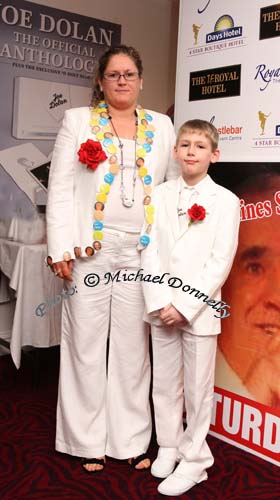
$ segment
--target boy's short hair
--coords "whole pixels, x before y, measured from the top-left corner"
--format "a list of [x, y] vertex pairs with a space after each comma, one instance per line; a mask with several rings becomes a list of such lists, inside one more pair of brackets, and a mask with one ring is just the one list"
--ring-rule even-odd
[[213, 152], [218, 148], [219, 134], [215, 126], [211, 123], [207, 121], [199, 119], [193, 119], [187, 121], [181, 125], [178, 132], [176, 142], [176, 147], [183, 133], [190, 132], [190, 133], [194, 132], [203, 133], [210, 141], [212, 150]]

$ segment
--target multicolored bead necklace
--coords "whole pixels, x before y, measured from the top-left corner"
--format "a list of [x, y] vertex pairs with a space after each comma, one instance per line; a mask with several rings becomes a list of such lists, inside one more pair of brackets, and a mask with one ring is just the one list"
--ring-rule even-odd
[[[104, 182], [99, 186], [94, 207], [95, 208], [93, 216], [94, 220], [93, 225], [93, 249], [98, 250], [102, 247], [100, 242], [103, 238], [103, 228], [104, 210], [107, 197], [110, 191], [110, 187], [113, 182], [115, 177], [119, 172], [120, 168], [116, 154], [118, 149], [114, 142], [114, 135], [110, 126], [110, 119], [107, 105], [104, 101], [100, 101], [97, 107], [91, 109], [91, 114], [90, 125], [97, 140], [101, 142], [108, 155], [108, 160], [110, 165], [109, 170], [104, 177]], [[153, 117], [142, 108], [137, 106], [137, 113], [138, 117], [136, 139], [136, 164], [138, 168], [138, 175], [141, 179], [144, 186], [144, 196], [143, 203], [145, 206], [145, 220], [147, 224], [145, 233], [139, 237], [140, 248], [146, 247], [150, 241], [150, 234], [154, 218], [154, 207], [151, 203], [152, 183], [152, 176], [148, 173], [148, 169], [145, 165], [145, 157], [152, 149], [153, 140], [155, 127], [151, 124]]]
[[[135, 200], [134, 198], [135, 194], [135, 190], [137, 178], [136, 152], [137, 145], [136, 141], [138, 140], [136, 136], [133, 137], [134, 143], [134, 165], [133, 169], [132, 190], [132, 196], [130, 200], [126, 195], [124, 181], [124, 171], [125, 167], [124, 162], [123, 148], [124, 144], [122, 143], [118, 134], [115, 128], [112, 117], [109, 114], [110, 123], [117, 139], [120, 151], [120, 160], [119, 165], [121, 178], [120, 189], [120, 196], [123, 206], [130, 209], [133, 205]], [[136, 120], [135, 124], [137, 128], [138, 122], [138, 117], [136, 111], [135, 112], [136, 116]]]

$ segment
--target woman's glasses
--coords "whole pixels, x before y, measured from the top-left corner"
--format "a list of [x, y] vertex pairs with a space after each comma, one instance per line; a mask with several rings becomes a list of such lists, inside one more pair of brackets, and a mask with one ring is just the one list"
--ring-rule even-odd
[[120, 77], [124, 77], [126, 81], [133, 81], [138, 79], [139, 78], [139, 74], [138, 72], [134, 72], [128, 71], [122, 74], [118, 72], [114, 72], [106, 73], [103, 75], [104, 79], [108, 81], [119, 81]]

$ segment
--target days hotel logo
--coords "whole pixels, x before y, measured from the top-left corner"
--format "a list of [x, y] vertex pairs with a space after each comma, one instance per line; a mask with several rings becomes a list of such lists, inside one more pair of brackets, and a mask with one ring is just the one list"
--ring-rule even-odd
[[234, 27], [234, 22], [233, 18], [229, 15], [221, 15], [216, 22], [214, 28], [214, 32], [206, 34], [206, 43], [217, 42], [227, 40], [232, 38], [241, 37], [243, 28], [241, 26], [237, 27]]
[[227, 14], [219, 17], [215, 24], [213, 32], [206, 34], [205, 40], [205, 44], [201, 44], [200, 40], [205, 36], [204, 24], [196, 22], [192, 24], [193, 42], [194, 47], [188, 47], [188, 56], [195, 56], [211, 52], [225, 50], [238, 47], [244, 45], [243, 28], [242, 26], [235, 27], [233, 18]]

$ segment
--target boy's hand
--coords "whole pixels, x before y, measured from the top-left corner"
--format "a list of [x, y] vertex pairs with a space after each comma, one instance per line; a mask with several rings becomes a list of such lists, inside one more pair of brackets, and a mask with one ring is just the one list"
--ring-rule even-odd
[[187, 319], [170, 303], [168, 305], [161, 309], [159, 315], [164, 324], [168, 326], [174, 326], [181, 327], [187, 325], [188, 323]]

